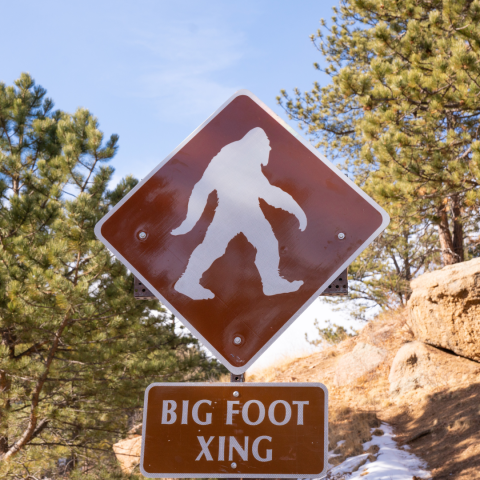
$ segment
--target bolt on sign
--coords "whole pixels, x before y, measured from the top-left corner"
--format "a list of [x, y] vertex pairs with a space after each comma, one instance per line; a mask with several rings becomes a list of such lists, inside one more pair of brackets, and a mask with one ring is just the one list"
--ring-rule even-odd
[[250, 92], [243, 90], [236, 93], [165, 159], [98, 223], [95, 230], [98, 237], [157, 298], [178, 317], [201, 342], [233, 373], [242, 374], [281, 334], [381, 232], [390, 221], [386, 212]]
[[324, 385], [317, 383], [276, 384], [272, 383], [243, 384], [175, 383], [155, 383], [146, 388], [145, 399], [140, 470], [144, 476], [152, 478], [191, 478], [204, 477], [218, 478], [253, 477], [318, 478], [327, 471], [328, 392]]

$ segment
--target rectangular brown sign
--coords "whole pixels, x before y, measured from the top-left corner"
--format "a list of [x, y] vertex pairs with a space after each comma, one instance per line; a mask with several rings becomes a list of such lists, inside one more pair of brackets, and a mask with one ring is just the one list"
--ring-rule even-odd
[[328, 393], [324, 385], [317, 383], [276, 384], [272, 383], [154, 383], [147, 388], [145, 395], [142, 447], [140, 468], [143, 475], [152, 478], [183, 478], [210, 477], [216, 478], [253, 477], [319, 477], [327, 471]]

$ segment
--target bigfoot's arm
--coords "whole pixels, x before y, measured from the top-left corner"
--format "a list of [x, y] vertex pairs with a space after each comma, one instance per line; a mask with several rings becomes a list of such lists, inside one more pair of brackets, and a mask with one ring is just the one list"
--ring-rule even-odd
[[172, 235], [181, 235], [190, 232], [200, 218], [205, 208], [208, 197], [212, 190], [208, 184], [207, 177], [205, 174], [194, 187], [188, 203], [188, 211], [185, 219], [182, 224], [171, 232]]
[[277, 208], [280, 208], [296, 216], [300, 224], [300, 230], [304, 231], [307, 225], [307, 219], [305, 213], [296, 201], [292, 197], [292, 196], [281, 189], [268, 183], [268, 188], [264, 188], [264, 192], [259, 196], [262, 198], [269, 204]]

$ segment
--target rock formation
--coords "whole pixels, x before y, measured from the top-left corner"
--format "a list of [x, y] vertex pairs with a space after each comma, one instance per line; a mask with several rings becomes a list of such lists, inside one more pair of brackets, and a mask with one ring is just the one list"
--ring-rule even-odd
[[386, 356], [387, 352], [380, 348], [374, 346], [367, 343], [359, 342], [352, 351], [340, 358], [336, 366], [335, 377], [334, 382], [336, 386], [342, 386], [351, 383], [372, 370], [382, 363]]
[[141, 438], [142, 428], [142, 423], [132, 428], [128, 433], [128, 437], [113, 445], [113, 449], [123, 472], [127, 474], [131, 474], [135, 468], [139, 465], [140, 461], [142, 436]]
[[455, 387], [460, 379], [473, 381], [480, 370], [480, 366], [469, 360], [442, 351], [418, 341], [406, 343], [398, 352], [393, 361], [389, 374], [390, 394], [396, 396], [416, 389], [425, 387], [436, 388]]
[[480, 259], [475, 259], [470, 261], [445, 267], [440, 270], [425, 274], [412, 281], [411, 285], [413, 292], [408, 304], [410, 315], [409, 324], [414, 334], [415, 338], [425, 343], [450, 350], [457, 354], [471, 359], [480, 362]]

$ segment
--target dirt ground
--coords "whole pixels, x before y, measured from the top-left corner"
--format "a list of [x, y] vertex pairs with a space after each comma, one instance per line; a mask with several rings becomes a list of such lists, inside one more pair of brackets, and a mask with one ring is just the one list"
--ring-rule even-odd
[[[480, 364], [475, 378], [467, 377], [458, 366], [458, 357], [446, 352], [446, 367], [455, 379], [448, 385], [417, 389], [396, 397], [390, 396], [388, 376], [393, 359], [402, 345], [415, 339], [406, 324], [406, 311], [397, 311], [383, 316], [367, 324], [358, 336], [346, 340], [338, 345], [299, 359], [291, 360], [248, 376], [247, 381], [256, 382], [322, 382], [328, 387], [330, 398], [329, 421], [329, 445], [339, 456], [332, 459], [336, 465], [348, 457], [363, 453], [363, 443], [371, 439], [370, 431], [383, 421], [393, 426], [400, 445], [408, 445], [411, 452], [426, 461], [433, 479], [480, 480]], [[348, 385], [341, 387], [335, 386], [335, 368], [339, 358], [352, 350], [358, 342], [368, 343], [388, 351], [385, 361], [376, 368]], [[344, 444], [337, 448], [338, 440], [346, 440]], [[372, 460], [376, 452], [372, 451]]]
[[480, 479], [480, 383], [476, 383], [449, 390], [438, 391], [430, 393], [421, 401], [417, 402], [413, 401], [386, 409], [378, 413], [379, 417], [395, 427], [398, 443], [409, 445], [413, 453], [427, 461], [433, 478], [437, 480], [444, 479]]

